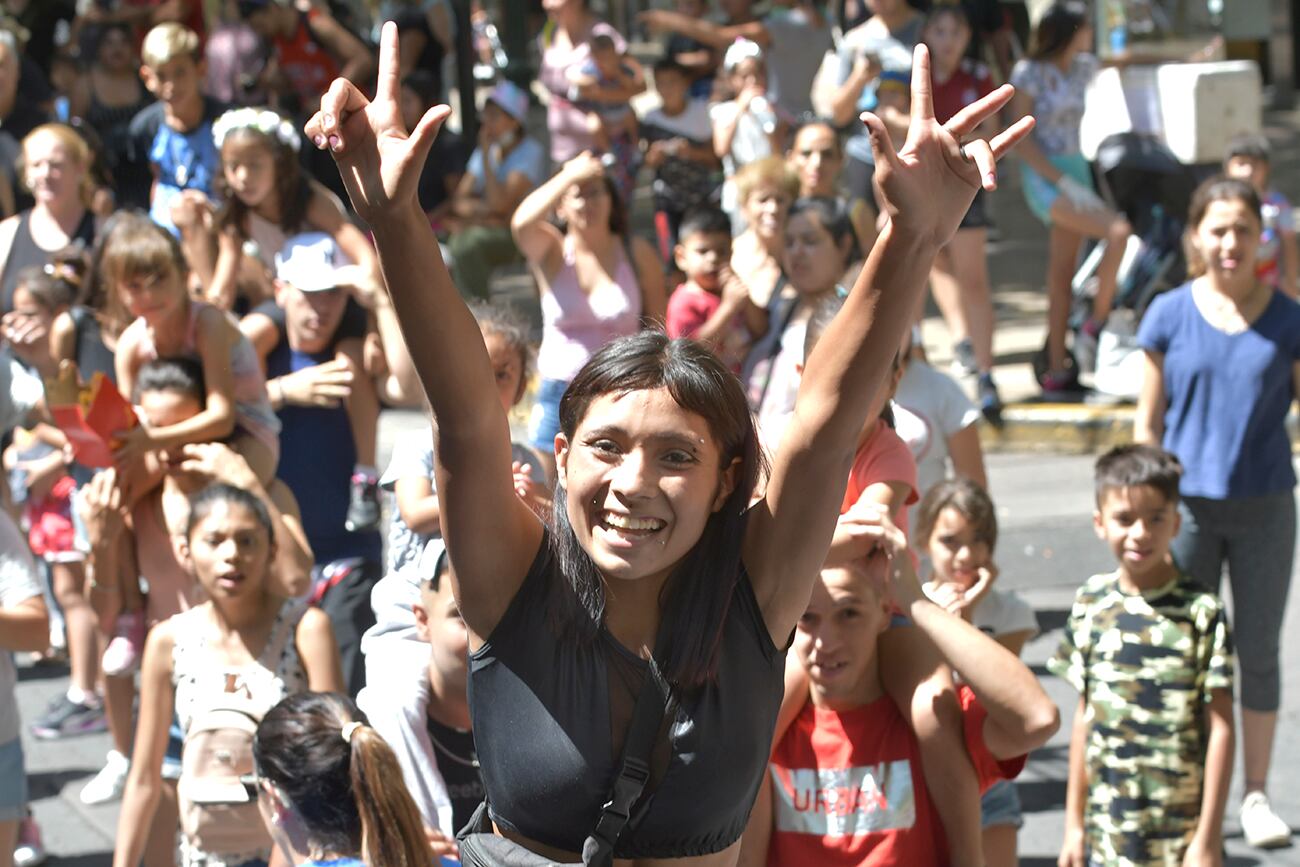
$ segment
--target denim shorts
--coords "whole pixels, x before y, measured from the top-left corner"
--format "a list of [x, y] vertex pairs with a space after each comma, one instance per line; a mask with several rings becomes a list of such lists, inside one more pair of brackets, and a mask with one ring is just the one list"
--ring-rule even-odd
[[184, 733], [180, 725], [178, 717], [174, 715], [168, 734], [168, 740], [163, 762], [161, 775], [164, 780], [180, 780], [182, 767], [182, 756]]
[[981, 797], [981, 819], [983, 828], [999, 826], [1011, 826], [1018, 829], [1023, 826], [1021, 804], [1015, 784], [1008, 780], [1001, 780], [989, 788]]
[[0, 822], [16, 821], [24, 818], [28, 797], [28, 792], [21, 737], [16, 737], [6, 743], [0, 745]]
[[546, 456], [554, 453], [554, 438], [561, 430], [559, 410], [560, 401], [568, 385], [567, 381], [552, 379], [542, 379], [538, 388], [536, 400], [531, 413], [528, 434], [529, 444]]
[[[1031, 210], [1045, 225], [1051, 226], [1050, 210], [1060, 193], [1058, 187], [1032, 169], [1028, 163], [1021, 161], [1023, 193]], [[1091, 169], [1086, 159], [1080, 154], [1068, 154], [1048, 157], [1051, 164], [1063, 173], [1089, 189], [1095, 189]]]

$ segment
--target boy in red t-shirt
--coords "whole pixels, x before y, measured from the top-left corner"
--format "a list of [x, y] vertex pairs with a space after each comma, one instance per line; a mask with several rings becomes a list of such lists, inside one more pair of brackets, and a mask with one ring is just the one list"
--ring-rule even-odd
[[731, 269], [731, 223], [725, 213], [714, 207], [702, 207], [687, 213], [678, 230], [679, 241], [674, 252], [676, 264], [687, 278], [669, 298], [666, 317], [666, 332], [670, 338], [692, 338], [709, 346], [722, 361], [738, 373], [753, 340], [765, 333], [768, 327], [767, 314], [751, 300], [748, 288]]
[[[893, 598], [968, 684], [960, 689], [963, 738], [982, 788], [1019, 774], [1028, 752], [1044, 744], [1059, 726], [1059, 713], [1030, 670], [1013, 654], [969, 624], [935, 606], [924, 597], [900, 533], [881, 512], [875, 528], [882, 547], [867, 560], [824, 570], [795, 634], [793, 657], [811, 683], [811, 700], [778, 741], [742, 849], [741, 864], [789, 867], [864, 867], [868, 865], [936, 865], [950, 863], [942, 827], [923, 779], [917, 738], [883, 688], [876, 639], [890, 626], [892, 608], [884, 572], [892, 573]], [[885, 547], [896, 555], [887, 560]]]

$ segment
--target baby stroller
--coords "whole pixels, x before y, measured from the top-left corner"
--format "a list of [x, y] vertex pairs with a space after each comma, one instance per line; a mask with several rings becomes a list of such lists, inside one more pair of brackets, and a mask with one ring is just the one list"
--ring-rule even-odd
[[[1094, 389], [1101, 394], [1135, 400], [1140, 384], [1141, 356], [1136, 344], [1137, 326], [1150, 303], [1159, 294], [1182, 283], [1186, 270], [1182, 240], [1188, 206], [1198, 179], [1191, 167], [1182, 164], [1165, 145], [1153, 137], [1131, 132], [1108, 136], [1099, 146], [1095, 166], [1102, 195], [1127, 218], [1134, 230], [1119, 269], [1112, 312], [1096, 345], [1096, 359], [1071, 358], [1073, 363], [1095, 368]], [[1089, 317], [1096, 288], [1096, 271], [1103, 253], [1105, 241], [1097, 242], [1085, 256], [1072, 281], [1074, 299], [1072, 325], [1076, 332]], [[1045, 350], [1034, 359], [1035, 374], [1047, 368]]]

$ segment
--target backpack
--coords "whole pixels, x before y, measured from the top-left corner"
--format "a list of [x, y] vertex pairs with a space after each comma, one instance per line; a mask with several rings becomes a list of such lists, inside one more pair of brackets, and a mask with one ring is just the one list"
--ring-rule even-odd
[[246, 789], [240, 777], [254, 773], [253, 742], [258, 724], [269, 707], [253, 700], [246, 686], [235, 683], [235, 675], [228, 678], [228, 691], [221, 693], [194, 715], [183, 742], [181, 775], [178, 784], [180, 824], [189, 844], [199, 850], [216, 854], [237, 854], [257, 852], [271, 847], [271, 840], [258, 811], [256, 796]]
[[[183, 741], [180, 776], [177, 787], [181, 828], [188, 848], [217, 855], [249, 856], [272, 849], [272, 841], [258, 810], [256, 795], [241, 780], [254, 772], [253, 743], [256, 730], [266, 712], [282, 697], [279, 689], [269, 695], [264, 687], [255, 695], [248, 682], [237, 673], [226, 673], [224, 691], [204, 696], [194, 709]], [[295, 628], [306, 606], [299, 604], [276, 624], [263, 655], [273, 671], [294, 640]]]

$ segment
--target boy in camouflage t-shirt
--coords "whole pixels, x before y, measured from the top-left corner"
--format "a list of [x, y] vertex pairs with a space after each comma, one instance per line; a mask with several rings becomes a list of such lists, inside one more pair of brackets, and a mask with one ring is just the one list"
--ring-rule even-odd
[[1154, 446], [1118, 446], [1099, 459], [1096, 469], [1097, 510], [1093, 516], [1098, 536], [1107, 542], [1120, 564], [1115, 572], [1091, 577], [1077, 593], [1060, 649], [1047, 666], [1081, 692], [1071, 745], [1062, 865], [1177, 865], [1215, 861], [1222, 850], [1222, 823], [1233, 759], [1232, 650], [1226, 615], [1221, 601], [1178, 570], [1170, 555], [1170, 544], [1178, 530], [1178, 488], [1181, 469], [1175, 457]]

